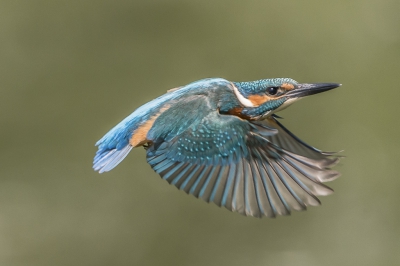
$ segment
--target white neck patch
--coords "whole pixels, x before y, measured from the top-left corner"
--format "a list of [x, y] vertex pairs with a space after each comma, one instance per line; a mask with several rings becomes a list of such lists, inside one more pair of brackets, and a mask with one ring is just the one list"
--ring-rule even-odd
[[283, 110], [290, 106], [290, 105], [296, 101], [297, 101], [302, 98], [292, 98], [290, 99], [289, 99], [283, 103], [283, 104], [273, 111], [273, 113], [275, 113], [279, 111]]
[[248, 99], [243, 96], [238, 89], [233, 83], [231, 83], [235, 94], [237, 98], [240, 102], [240, 103], [246, 107], [255, 107], [253, 103]]

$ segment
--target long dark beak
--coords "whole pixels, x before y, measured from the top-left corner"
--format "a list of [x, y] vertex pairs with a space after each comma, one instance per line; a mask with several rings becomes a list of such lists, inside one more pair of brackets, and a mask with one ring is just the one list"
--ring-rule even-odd
[[288, 93], [285, 95], [291, 98], [298, 98], [315, 94], [327, 91], [341, 86], [341, 84], [333, 83], [316, 83], [314, 84], [299, 84], [296, 86], [298, 87]]

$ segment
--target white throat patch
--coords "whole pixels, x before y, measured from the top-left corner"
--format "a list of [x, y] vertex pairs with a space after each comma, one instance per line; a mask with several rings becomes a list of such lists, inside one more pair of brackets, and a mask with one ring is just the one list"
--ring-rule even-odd
[[286, 109], [288, 107], [296, 101], [297, 101], [302, 98], [292, 98], [290, 99], [289, 99], [280, 106], [275, 110], [274, 109], [274, 113], [275, 113], [282, 110]]

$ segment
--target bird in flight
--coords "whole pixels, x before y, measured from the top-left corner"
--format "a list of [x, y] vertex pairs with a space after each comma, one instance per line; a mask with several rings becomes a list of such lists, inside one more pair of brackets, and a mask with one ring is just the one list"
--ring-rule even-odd
[[299, 83], [289, 78], [280, 78], [266, 79], [248, 82], [233, 82], [220, 78], [209, 78], [194, 82], [184, 86], [172, 89], [165, 94], [145, 104], [137, 109], [113, 128], [96, 143], [98, 150], [94, 158], [93, 169], [101, 173], [110, 171], [120, 163], [134, 147], [142, 146], [146, 149], [147, 161], [155, 172], [177, 188], [204, 200], [218, 205], [247, 216], [262, 217], [274, 217], [278, 215], [289, 215], [292, 210], [305, 210], [307, 206], [316, 206], [321, 204], [317, 196], [330, 195], [334, 191], [322, 183], [331, 181], [339, 176], [339, 172], [329, 169], [340, 160], [334, 153], [321, 151], [305, 143], [283, 126], [277, 113], [303, 97], [334, 89], [342, 84], [330, 83]]

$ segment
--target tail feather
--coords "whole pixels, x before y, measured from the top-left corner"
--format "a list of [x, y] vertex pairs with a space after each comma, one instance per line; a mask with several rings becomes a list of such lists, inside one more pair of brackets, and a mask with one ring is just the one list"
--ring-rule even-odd
[[99, 148], [94, 159], [93, 164], [93, 168], [94, 170], [99, 172], [100, 173], [106, 172], [111, 170], [115, 167], [126, 157], [133, 147], [131, 145], [127, 145], [121, 149], [103, 149]]

